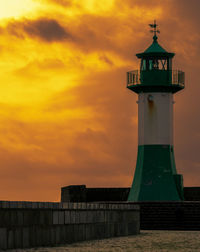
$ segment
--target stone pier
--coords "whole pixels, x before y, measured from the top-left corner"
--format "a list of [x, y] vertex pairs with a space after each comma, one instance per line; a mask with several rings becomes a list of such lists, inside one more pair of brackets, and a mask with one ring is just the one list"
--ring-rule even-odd
[[0, 201], [0, 249], [9, 249], [26, 248], [44, 246], [53, 246], [87, 240], [108, 238], [112, 237], [134, 235], [139, 233], [140, 229], [140, 217], [139, 206], [127, 203], [63, 203], [41, 202], [18, 202]]

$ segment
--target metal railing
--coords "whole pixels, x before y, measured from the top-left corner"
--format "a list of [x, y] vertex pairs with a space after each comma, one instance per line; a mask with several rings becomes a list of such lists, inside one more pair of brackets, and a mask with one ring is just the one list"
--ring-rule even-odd
[[[171, 70], [173, 71], [169, 71], [169, 83], [171, 83], [173, 85], [177, 85], [184, 86], [185, 84], [185, 73], [179, 70]], [[127, 72], [127, 86], [131, 86], [141, 84], [140, 71], [138, 70], [135, 70]]]
[[141, 84], [140, 77], [140, 71], [138, 70], [132, 70], [134, 71], [127, 72], [127, 86]]
[[172, 84], [184, 86], [185, 84], [185, 73], [179, 70], [173, 70], [172, 73]]

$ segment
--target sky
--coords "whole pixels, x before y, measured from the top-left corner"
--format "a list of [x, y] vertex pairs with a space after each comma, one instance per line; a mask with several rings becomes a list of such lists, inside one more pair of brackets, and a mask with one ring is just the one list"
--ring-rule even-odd
[[174, 124], [174, 143], [177, 172], [184, 175], [184, 186], [200, 186], [200, 79], [199, 75], [200, 63], [200, 13], [200, 0], [142, 0], [83, 0], [0, 0], [0, 139], [0, 200], [60, 201], [60, 187], [75, 184], [84, 184], [88, 187], [131, 187], [137, 156], [137, 95], [126, 88], [126, 71], [138, 69], [139, 63], [134, 54], [144, 51], [152, 42], [152, 36], [147, 25], [156, 19], [161, 32], [158, 41], [168, 51], [176, 53], [173, 64], [174, 68], [186, 72], [186, 88], [175, 95]]

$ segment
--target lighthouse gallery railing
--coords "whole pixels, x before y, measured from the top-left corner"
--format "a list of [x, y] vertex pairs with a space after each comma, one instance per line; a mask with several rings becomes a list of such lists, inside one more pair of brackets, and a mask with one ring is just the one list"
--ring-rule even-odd
[[[179, 70], [171, 70], [173, 71], [169, 71], [169, 74], [171, 81], [170, 81], [172, 85], [179, 85], [184, 87], [185, 85], [185, 73]], [[141, 84], [140, 71], [138, 70], [135, 70], [127, 72], [127, 86], [129, 86]]]

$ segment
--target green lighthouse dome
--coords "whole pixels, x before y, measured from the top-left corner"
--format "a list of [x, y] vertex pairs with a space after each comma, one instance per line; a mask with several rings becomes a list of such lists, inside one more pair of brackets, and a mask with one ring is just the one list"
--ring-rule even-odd
[[139, 58], [148, 57], [167, 57], [171, 58], [175, 55], [174, 53], [170, 53], [165, 50], [158, 42], [157, 39], [158, 39], [156, 35], [153, 38], [153, 42], [143, 53], [139, 53], [135, 55]]

